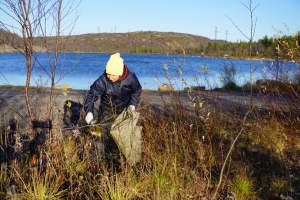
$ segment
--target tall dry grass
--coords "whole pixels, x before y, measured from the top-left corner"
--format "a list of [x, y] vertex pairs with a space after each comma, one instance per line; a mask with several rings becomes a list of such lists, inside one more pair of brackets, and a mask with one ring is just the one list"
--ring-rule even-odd
[[[248, 92], [229, 92], [208, 90], [204, 91], [196, 91], [191, 88], [186, 91], [154, 92], [143, 92], [147, 97], [139, 104], [140, 119], [138, 123], [143, 127], [142, 138], [142, 158], [139, 164], [133, 167], [125, 167], [111, 161], [107, 162], [101, 159], [95, 159], [99, 168], [95, 171], [89, 171], [92, 159], [89, 153], [93, 137], [89, 135], [88, 130], [81, 121], [75, 126], [70, 123], [68, 128], [63, 127], [62, 121], [65, 116], [74, 117], [74, 111], [67, 101], [66, 115], [61, 114], [56, 116], [53, 128], [49, 133], [46, 129], [36, 129], [41, 137], [33, 139], [38, 142], [33, 145], [31, 140], [23, 136], [26, 131], [8, 126], [14, 113], [1, 103], [1, 149], [5, 159], [1, 159], [0, 194], [2, 199], [213, 199], [266, 199], [288, 197], [295, 199], [300, 199], [300, 131], [300, 111], [299, 86], [285, 81], [286, 89], [285, 93], [278, 90], [263, 91], [258, 89], [254, 97], [254, 108], [250, 109]], [[28, 146], [27, 150], [24, 145], [20, 151], [9, 151], [17, 149], [18, 139]], [[37, 154], [37, 165], [33, 166], [30, 159], [32, 154]], [[160, 98], [150, 98], [160, 94]], [[269, 88], [277, 88], [269, 84]], [[34, 146], [34, 152], [29, 150]]]
[[[298, 109], [297, 104], [286, 104], [288, 112], [283, 112], [281, 104], [270, 103], [262, 101], [266, 106], [257, 107], [248, 114], [247, 119], [242, 121], [247, 109], [237, 102], [234, 95], [228, 97], [236, 101], [223, 103], [222, 92], [202, 91], [172, 91], [171, 93], [165, 92], [160, 93], [160, 107], [153, 106], [152, 102], [142, 101], [138, 110], [141, 114], [139, 122], [143, 129], [142, 158], [138, 166], [123, 168], [106, 163], [102, 160], [98, 160], [99, 171], [90, 173], [89, 168], [91, 159], [88, 152], [93, 138], [86, 133], [84, 128], [71, 129], [55, 128], [52, 132], [52, 137], [47, 133], [45, 143], [37, 145], [38, 157], [37, 166], [31, 166], [29, 152], [24, 152], [14, 159], [7, 163], [1, 162], [1, 198], [30, 199], [176, 199], [189, 199], [212, 198], [216, 191], [218, 184], [217, 199], [224, 199], [234, 196], [241, 199], [252, 199], [263, 198], [270, 195], [277, 196], [281, 194], [296, 198], [299, 190], [299, 140], [299, 118], [293, 110]], [[6, 129], [1, 134], [8, 136], [11, 132]], [[6, 118], [2, 117], [1, 125], [5, 124]], [[74, 135], [78, 130], [80, 134]]]

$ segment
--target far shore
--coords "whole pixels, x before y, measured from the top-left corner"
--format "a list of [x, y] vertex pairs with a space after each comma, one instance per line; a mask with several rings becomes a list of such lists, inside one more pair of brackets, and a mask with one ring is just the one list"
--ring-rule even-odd
[[[190, 55], [186, 54], [186, 56], [201, 56], [209, 58], [222, 58], [233, 59], [248, 60], [252, 59], [253, 60], [262, 60], [275, 61], [276, 59], [270, 57], [258, 56], [252, 56], [251, 58], [248, 56], [243, 57], [225, 56], [222, 57], [222, 56], [203, 55], [196, 55], [192, 54]], [[12, 48], [5, 47], [7, 48], [3, 49], [5, 48], [0, 48], [0, 54], [9, 53], [19, 53], [18, 51]], [[63, 53], [93, 53], [97, 54], [97, 53], [101, 54], [106, 53], [114, 53], [112, 52], [60, 52]], [[47, 53], [44, 51], [42, 51], [38, 53]], [[294, 61], [299, 62], [300, 62], [300, 61], [296, 60]], [[173, 54], [170, 54], [170, 55], [174, 55]], [[174, 54], [175, 55], [177, 55], [178, 54]], [[279, 60], [281, 60], [280, 57]], [[140, 54], [142, 53], [137, 53]], [[146, 52], [145, 54], [147, 54]], [[182, 56], [184, 56], [183, 54]]]

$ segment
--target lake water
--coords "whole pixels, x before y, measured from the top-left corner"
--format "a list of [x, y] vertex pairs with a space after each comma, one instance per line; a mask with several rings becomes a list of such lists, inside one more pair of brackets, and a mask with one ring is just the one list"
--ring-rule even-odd
[[[219, 58], [209, 58], [198, 56], [167, 55], [127, 54], [120, 54], [131, 71], [135, 72], [140, 81], [143, 89], [150, 89], [157, 90], [158, 86], [170, 81], [176, 89], [182, 89], [186, 87], [194, 85], [198, 86], [200, 85], [209, 88], [222, 87], [220, 80], [221, 72], [224, 65], [230, 66], [232, 63], [237, 68], [236, 79], [237, 83], [241, 85], [245, 83], [249, 80], [249, 71], [250, 61], [246, 60]], [[65, 83], [69, 84], [75, 89], [80, 89], [87, 90], [92, 83], [104, 72], [106, 63], [111, 54], [81, 53], [82, 54], [72, 53], [65, 53], [60, 55], [56, 76], [56, 80], [63, 77], [57, 84], [59, 85]], [[25, 59], [23, 55], [16, 53], [5, 53], [0, 55], [0, 85], [25, 85], [26, 80]], [[33, 71], [32, 69], [33, 78], [30, 85], [34, 86], [43, 84], [49, 86], [49, 79], [46, 72], [51, 67], [48, 61], [54, 57], [52, 53], [50, 59], [46, 53], [38, 54], [37, 62], [33, 62]], [[253, 67], [257, 68], [254, 74], [254, 80], [261, 76], [262, 67], [259, 61], [253, 61]], [[202, 66], [208, 67], [207, 74], [205, 71]], [[265, 60], [265, 66], [271, 63]], [[165, 77], [168, 72], [168, 78]]]

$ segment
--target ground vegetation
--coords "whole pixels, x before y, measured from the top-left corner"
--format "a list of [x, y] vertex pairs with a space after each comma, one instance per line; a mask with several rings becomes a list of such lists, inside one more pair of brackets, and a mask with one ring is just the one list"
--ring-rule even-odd
[[[187, 40], [187, 34], [168, 33], [168, 38], [158, 37], [165, 33], [147, 31], [120, 34], [116, 33], [99, 33], [66, 37], [61, 35], [54, 38], [48, 37], [30, 37], [31, 44], [19, 44], [15, 34], [6, 35], [2, 30], [1, 35], [2, 44], [13, 46], [15, 51], [26, 50], [25, 55], [36, 53], [41, 41], [47, 42], [45, 47], [49, 54], [54, 49], [59, 53], [64, 46], [66, 52], [110, 52], [118, 50], [122, 53], [139, 53], [192, 54], [204, 56], [233, 56], [253, 59], [252, 53], [261, 56], [270, 56], [276, 65], [264, 67], [265, 79], [239, 86], [235, 82], [235, 65], [223, 66], [222, 78], [225, 87], [214, 90], [197, 85], [197, 75], [192, 83], [182, 78], [167, 76], [168, 80], [186, 85], [187, 91], [178, 91], [171, 87], [170, 91], [142, 92], [145, 96], [136, 109], [140, 114], [139, 125], [143, 127], [142, 138], [142, 158], [137, 166], [129, 166], [125, 163], [121, 164], [113, 159], [107, 161], [99, 158], [97, 167], [91, 168], [90, 145], [95, 136], [91, 132], [99, 129], [100, 121], [91, 127], [85, 124], [82, 109], [82, 94], [73, 99], [68, 99], [69, 90], [56, 90], [43, 87], [34, 88], [26, 87], [25, 97], [27, 106], [31, 105], [27, 116], [23, 116], [18, 110], [22, 110], [21, 101], [8, 102], [0, 96], [1, 157], [0, 194], [1, 199], [300, 199], [300, 148], [299, 144], [300, 138], [299, 51], [299, 34], [285, 36], [281, 35], [273, 39], [266, 38], [257, 42], [253, 41], [236, 43], [227, 50], [218, 50], [218, 43], [203, 38], [197, 43], [193, 40]], [[56, 103], [56, 97], [62, 95], [66, 97], [62, 105]], [[207, 74], [208, 69], [203, 65], [201, 73]], [[287, 63], [292, 63], [293, 69], [287, 67]], [[107, 35], [106, 39], [101, 39], [100, 35]], [[226, 41], [221, 41], [220, 45], [227, 45]], [[131, 38], [121, 42], [122, 37]], [[30, 128], [24, 126], [29, 120]], [[45, 119], [51, 118], [51, 125]], [[71, 46], [66, 42], [71, 40]], [[55, 73], [55, 68], [49, 72]]]

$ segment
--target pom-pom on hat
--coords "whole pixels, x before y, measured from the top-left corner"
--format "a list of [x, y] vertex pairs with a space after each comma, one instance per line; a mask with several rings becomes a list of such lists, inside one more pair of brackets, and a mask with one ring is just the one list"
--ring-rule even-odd
[[123, 74], [123, 70], [124, 66], [123, 60], [120, 56], [120, 53], [116, 53], [112, 55], [111, 55], [109, 60], [108, 61], [106, 65], [106, 73], [109, 74], [113, 75], [117, 75], [121, 76]]

